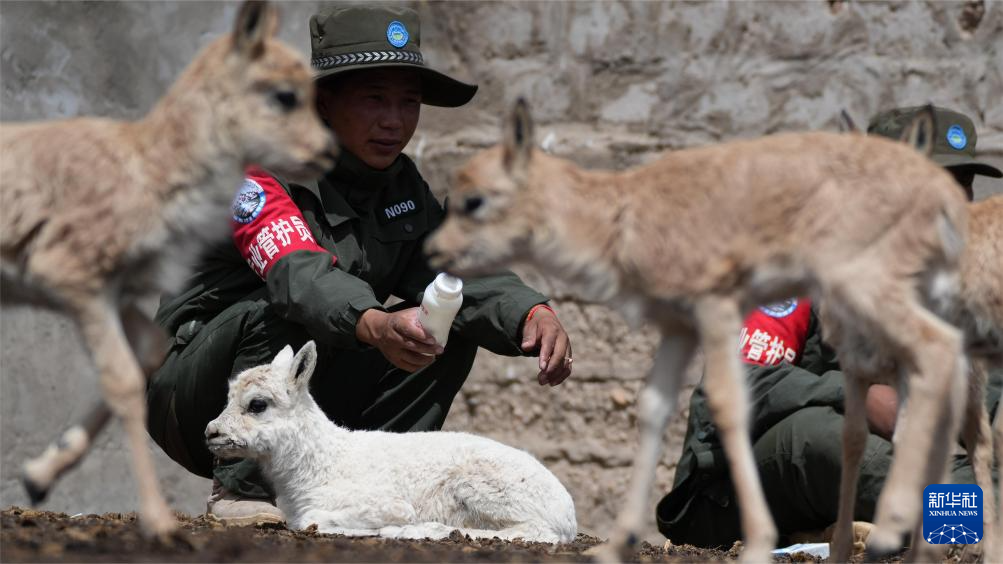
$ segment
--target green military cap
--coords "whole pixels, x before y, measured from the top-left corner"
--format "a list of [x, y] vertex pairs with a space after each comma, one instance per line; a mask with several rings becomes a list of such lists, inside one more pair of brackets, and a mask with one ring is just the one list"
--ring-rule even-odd
[[[977, 134], [972, 120], [963, 114], [946, 108], [934, 107], [935, 129], [934, 146], [930, 157], [941, 166], [952, 168], [964, 168], [981, 175], [1000, 178], [1003, 174], [998, 168], [976, 160], [976, 150]], [[926, 106], [895, 108], [878, 114], [870, 120], [867, 132], [897, 139], [901, 137], [904, 130], [918, 113], [926, 108]]]
[[422, 84], [422, 102], [433, 106], [456, 107], [467, 103], [476, 92], [477, 86], [461, 82], [426, 66], [420, 48], [420, 22], [417, 12], [411, 9], [377, 4], [341, 7], [313, 15], [310, 20], [311, 42], [311, 61], [317, 81], [348, 71], [375, 68], [409, 68], [419, 71]]

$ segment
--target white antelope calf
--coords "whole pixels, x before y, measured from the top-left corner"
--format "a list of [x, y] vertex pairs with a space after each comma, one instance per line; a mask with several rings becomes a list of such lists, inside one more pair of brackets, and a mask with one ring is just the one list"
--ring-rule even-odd
[[[160, 494], [147, 445], [144, 373], [125, 335], [140, 348], [162, 340], [161, 330], [135, 308], [139, 299], [175, 290], [206, 243], [227, 235], [228, 213], [247, 166], [253, 163], [293, 177], [313, 177], [332, 165], [333, 141], [314, 110], [312, 75], [303, 56], [274, 38], [277, 22], [275, 11], [263, 2], [246, 2], [240, 9], [232, 32], [211, 43], [195, 59], [148, 115], [134, 123], [92, 118], [0, 125], [0, 183], [3, 205], [0, 209], [0, 260], [4, 301], [41, 303], [69, 315], [77, 324], [99, 372], [104, 398], [113, 413], [123, 420], [132, 453], [133, 470], [140, 487], [142, 524], [149, 534], [166, 534], [175, 528], [174, 518]], [[89, 428], [72, 427], [36, 464], [27, 465], [25, 480], [34, 502], [43, 497], [59, 471], [79, 459], [106, 418], [100, 412]], [[158, 346], [139, 355], [147, 370], [163, 360]]]
[[[433, 265], [461, 275], [483, 274], [513, 262], [528, 263], [578, 288], [585, 298], [609, 303], [625, 311], [628, 319], [648, 319], [663, 335], [650, 378], [638, 401], [641, 436], [631, 487], [612, 536], [608, 557], [635, 538], [650, 496], [665, 426], [674, 409], [683, 372], [698, 344], [703, 346], [706, 363], [704, 386], [729, 464], [740, 507], [746, 561], [767, 561], [777, 537], [754, 464], [748, 432], [747, 392], [738, 353], [743, 315], [757, 305], [803, 294], [827, 303], [843, 330], [834, 340], [841, 359], [853, 357], [855, 342], [871, 343], [902, 367], [917, 408], [929, 416], [909, 419], [903, 432], [924, 461], [930, 452], [942, 453], [928, 471], [939, 477], [948, 457], [932, 443], [936, 424], [958, 425], [948, 398], [962, 380], [961, 333], [926, 309], [936, 290], [951, 292], [949, 281], [962, 252], [966, 218], [965, 202], [951, 175], [905, 144], [886, 139], [818, 132], [788, 134], [671, 152], [649, 164], [622, 172], [588, 171], [534, 149], [531, 121], [525, 103], [520, 100], [507, 122], [504, 143], [473, 156], [458, 172], [450, 194], [449, 216], [427, 246]], [[896, 461], [880, 504], [876, 534], [885, 531], [890, 542], [899, 543], [920, 511], [923, 474]], [[849, 371], [848, 383], [859, 374]]]
[[287, 345], [270, 364], [242, 371], [230, 383], [227, 406], [218, 418], [208, 424], [205, 432], [209, 449], [220, 458], [248, 458], [256, 460], [275, 489], [278, 504], [293, 528], [301, 529], [315, 523], [321, 532], [358, 536], [380, 536], [396, 538], [444, 538], [457, 529], [471, 537], [513, 539], [552, 543], [573, 541], [577, 533], [573, 499], [557, 478], [530, 454], [483, 437], [453, 432], [394, 433], [377, 431], [351, 431], [334, 425], [317, 405], [309, 392], [309, 382], [316, 364], [316, 347], [311, 340], [294, 356]]

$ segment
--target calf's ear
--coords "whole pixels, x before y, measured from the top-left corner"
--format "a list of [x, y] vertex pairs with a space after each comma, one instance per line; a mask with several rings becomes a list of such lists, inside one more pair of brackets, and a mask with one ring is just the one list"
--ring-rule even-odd
[[524, 181], [528, 173], [528, 169], [534, 146], [534, 128], [527, 101], [520, 97], [514, 104], [504, 126], [503, 157], [503, 163], [505, 171], [519, 182]]
[[306, 389], [316, 366], [317, 358], [316, 344], [311, 340], [306, 343], [297, 353], [291, 363], [290, 377], [293, 383], [297, 388]]
[[924, 108], [915, 115], [903, 131], [900, 139], [911, 146], [924, 155], [928, 157], [932, 154], [935, 144], [934, 138], [936, 127], [936, 120], [934, 108], [931, 104], [927, 104]]
[[293, 352], [291, 346], [287, 345], [277, 354], [271, 363], [272, 371], [278, 374], [283, 374], [287, 373], [292, 362], [293, 358]]
[[232, 33], [234, 48], [250, 60], [254, 60], [258, 58], [264, 53], [266, 40], [275, 35], [278, 27], [278, 16], [275, 7], [266, 1], [258, 0], [247, 0], [241, 5], [234, 23], [234, 28]]

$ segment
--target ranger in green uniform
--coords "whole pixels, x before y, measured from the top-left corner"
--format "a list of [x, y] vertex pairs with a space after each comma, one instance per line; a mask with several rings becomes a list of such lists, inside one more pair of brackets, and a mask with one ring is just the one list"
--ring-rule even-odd
[[[445, 214], [410, 159], [401, 153], [416, 129], [421, 103], [454, 108], [469, 101], [477, 89], [424, 66], [420, 45], [420, 23], [414, 10], [356, 5], [313, 16], [310, 23], [319, 112], [337, 136], [342, 149], [336, 167], [314, 184], [292, 185], [260, 169], [251, 169], [233, 204], [232, 241], [209, 252], [184, 293], [164, 300], [156, 318], [172, 337], [167, 361], [151, 380], [148, 392], [150, 434], [168, 455], [194, 473], [215, 479], [207, 512], [233, 524], [283, 520], [270, 487], [250, 461], [214, 461], [204, 443], [205, 426], [225, 408], [228, 378], [250, 367], [265, 364], [286, 344], [297, 348], [310, 338], [318, 342], [318, 367], [310, 389], [321, 408], [336, 424], [355, 429], [422, 431], [440, 429], [453, 400], [470, 371], [478, 346], [503, 355], [539, 354], [539, 384], [558, 385], [570, 375], [572, 358], [569, 338], [543, 296], [511, 274], [464, 280], [464, 300], [444, 350], [415, 320], [425, 286], [435, 277], [422, 252], [424, 238], [440, 224]], [[300, 102], [296, 92], [275, 92], [276, 112]], [[392, 295], [404, 301], [393, 308], [383, 306]]]
[[[823, 342], [817, 317], [808, 300], [800, 299], [760, 308], [746, 319], [742, 335], [742, 355], [747, 364], [747, 380], [750, 390], [750, 430], [757, 467], [781, 543], [808, 540], [793, 537], [797, 532], [824, 531], [836, 521], [842, 450], [844, 380], [833, 351]], [[728, 546], [741, 537], [738, 508], [727, 465], [702, 388], [698, 386], [691, 399], [687, 434], [671, 491], [660, 502], [655, 510], [659, 530], [675, 543], [707, 547]], [[861, 465], [854, 520], [872, 522], [878, 497], [891, 464], [892, 446], [890, 442], [896, 420], [897, 398], [894, 388], [874, 384], [868, 392], [866, 409], [870, 432]], [[973, 175], [1003, 177], [999, 169], [975, 160], [976, 133], [972, 121], [962, 114], [936, 107], [936, 139], [932, 158], [950, 171], [971, 199]], [[900, 108], [874, 116], [867, 132], [897, 139], [920, 108]], [[956, 483], [975, 483], [971, 465], [964, 454], [953, 459], [952, 480]], [[996, 413], [1003, 374], [991, 374], [986, 401], [992, 415]], [[869, 530], [864, 524], [858, 534]]]

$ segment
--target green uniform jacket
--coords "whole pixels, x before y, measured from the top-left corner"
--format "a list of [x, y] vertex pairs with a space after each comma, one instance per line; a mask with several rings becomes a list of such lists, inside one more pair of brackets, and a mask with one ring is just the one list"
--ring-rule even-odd
[[[750, 430], [754, 441], [772, 426], [794, 412], [808, 406], [835, 406], [842, 412], [844, 396], [844, 379], [835, 362], [834, 351], [822, 343], [816, 315], [813, 310], [804, 347], [798, 366], [788, 363], [772, 366], [746, 365], [747, 381], [750, 386]], [[675, 519], [681, 516], [696, 493], [710, 487], [709, 496], [723, 506], [729, 504], [730, 488], [723, 487], [720, 478], [729, 474], [728, 465], [701, 385], [695, 389], [691, 399], [687, 433], [676, 471], [673, 490], [658, 506], [657, 517], [660, 530], [669, 530]]]
[[[282, 183], [319, 245], [330, 253], [300, 250], [283, 256], [270, 268], [264, 281], [254, 272], [231, 241], [211, 248], [186, 291], [162, 303], [156, 320], [181, 342], [191, 338], [187, 328], [201, 325], [243, 297], [267, 284], [271, 306], [282, 319], [303, 326], [318, 343], [341, 349], [359, 349], [365, 346], [355, 338], [356, 323], [363, 312], [371, 308], [383, 309], [383, 304], [391, 294], [414, 304], [420, 303], [425, 288], [437, 273], [429, 268], [422, 249], [426, 237], [443, 221], [445, 213], [410, 159], [402, 154], [390, 168], [379, 172], [370, 168], [344, 150], [335, 169], [315, 183], [303, 185]], [[520, 355], [521, 324], [531, 307], [548, 299], [525, 285], [515, 274], [506, 273], [495, 276], [464, 280], [464, 302], [452, 328], [471, 342], [501, 355]]]

